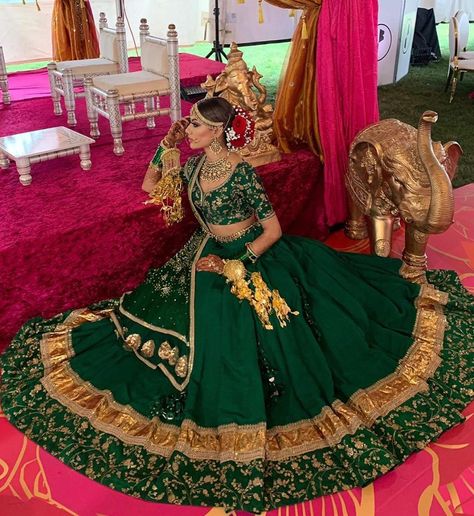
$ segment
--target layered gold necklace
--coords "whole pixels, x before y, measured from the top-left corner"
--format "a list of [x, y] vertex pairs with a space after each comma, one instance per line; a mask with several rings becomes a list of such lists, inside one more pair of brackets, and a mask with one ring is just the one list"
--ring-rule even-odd
[[217, 181], [225, 177], [229, 173], [232, 168], [232, 163], [228, 160], [229, 154], [228, 152], [224, 157], [212, 162], [209, 162], [207, 157], [201, 169], [200, 173], [200, 177], [205, 180], [210, 182]]

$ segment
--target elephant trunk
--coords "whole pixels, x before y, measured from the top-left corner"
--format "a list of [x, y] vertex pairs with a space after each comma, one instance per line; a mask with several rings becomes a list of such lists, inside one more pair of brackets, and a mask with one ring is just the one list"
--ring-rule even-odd
[[444, 231], [449, 227], [453, 220], [454, 208], [454, 201], [451, 181], [444, 168], [435, 156], [431, 139], [431, 126], [436, 122], [438, 117], [436, 112], [430, 111], [425, 111], [422, 116], [419, 123], [417, 141], [419, 156], [426, 171], [431, 184], [431, 199], [429, 209], [425, 220], [417, 225], [417, 229], [425, 233], [439, 233]]

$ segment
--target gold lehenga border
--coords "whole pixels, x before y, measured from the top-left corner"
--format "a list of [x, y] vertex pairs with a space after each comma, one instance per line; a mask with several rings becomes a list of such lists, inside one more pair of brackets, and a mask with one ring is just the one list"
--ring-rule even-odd
[[297, 455], [332, 446], [340, 442], [344, 436], [355, 433], [361, 425], [371, 426], [378, 417], [385, 415], [416, 394], [427, 389], [426, 380], [433, 375], [440, 363], [439, 352], [442, 345], [446, 322], [442, 307], [447, 301], [447, 295], [428, 285], [423, 285], [416, 301], [417, 315], [413, 332], [414, 342], [395, 372], [366, 389], [358, 391], [345, 403], [338, 401], [326, 407], [316, 417], [266, 430], [265, 423], [250, 425], [226, 425], [215, 428], [200, 427], [190, 420], [184, 420], [180, 427], [163, 423], [157, 418], [147, 419], [129, 406], [119, 404], [114, 400], [110, 391], [101, 391], [79, 377], [69, 365], [69, 360], [74, 354], [71, 342], [71, 329], [83, 323], [105, 317], [103, 313], [95, 314], [87, 310], [76, 311], [53, 333], [45, 334], [41, 342], [41, 350], [46, 372], [41, 382], [50, 395], [75, 413], [87, 418], [94, 427], [117, 437], [128, 444], [144, 446], [149, 452], [169, 457], [173, 451], [179, 451], [192, 459], [245, 462], [261, 458], [273, 461], [284, 460]]

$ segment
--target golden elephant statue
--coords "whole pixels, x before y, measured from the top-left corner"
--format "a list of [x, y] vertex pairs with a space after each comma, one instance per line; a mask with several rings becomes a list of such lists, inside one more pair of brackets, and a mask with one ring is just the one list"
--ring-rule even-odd
[[389, 256], [391, 249], [391, 240], [394, 222], [400, 218], [406, 223], [405, 246], [402, 257], [401, 275], [411, 281], [421, 283], [426, 281], [425, 273], [427, 264], [425, 251], [429, 235], [443, 232], [453, 223], [454, 201], [451, 181], [455, 174], [462, 149], [458, 143], [449, 141], [446, 145], [431, 140], [431, 128], [439, 116], [434, 111], [425, 111], [420, 119], [418, 129], [394, 119], [386, 119], [369, 126], [358, 134], [350, 148], [348, 173], [345, 181], [349, 196], [349, 218], [344, 231], [349, 238], [364, 239], [368, 236], [366, 215], [368, 216], [371, 251], [380, 256]]

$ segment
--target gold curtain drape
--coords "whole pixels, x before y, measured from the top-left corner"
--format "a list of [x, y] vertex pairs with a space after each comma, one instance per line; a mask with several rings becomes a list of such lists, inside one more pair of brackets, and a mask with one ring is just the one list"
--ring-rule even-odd
[[95, 26], [91, 9], [87, 0], [55, 0], [53, 9], [52, 20], [53, 60], [60, 61], [86, 59], [99, 57], [99, 45]]
[[322, 158], [317, 115], [316, 78], [316, 57], [317, 23], [322, 0], [265, 0], [275, 6], [288, 9], [302, 9], [304, 13], [300, 20], [295, 32], [285, 74], [281, 82], [277, 97], [274, 116], [274, 129], [280, 146], [284, 152], [290, 152], [302, 144], [308, 145], [311, 150]]

